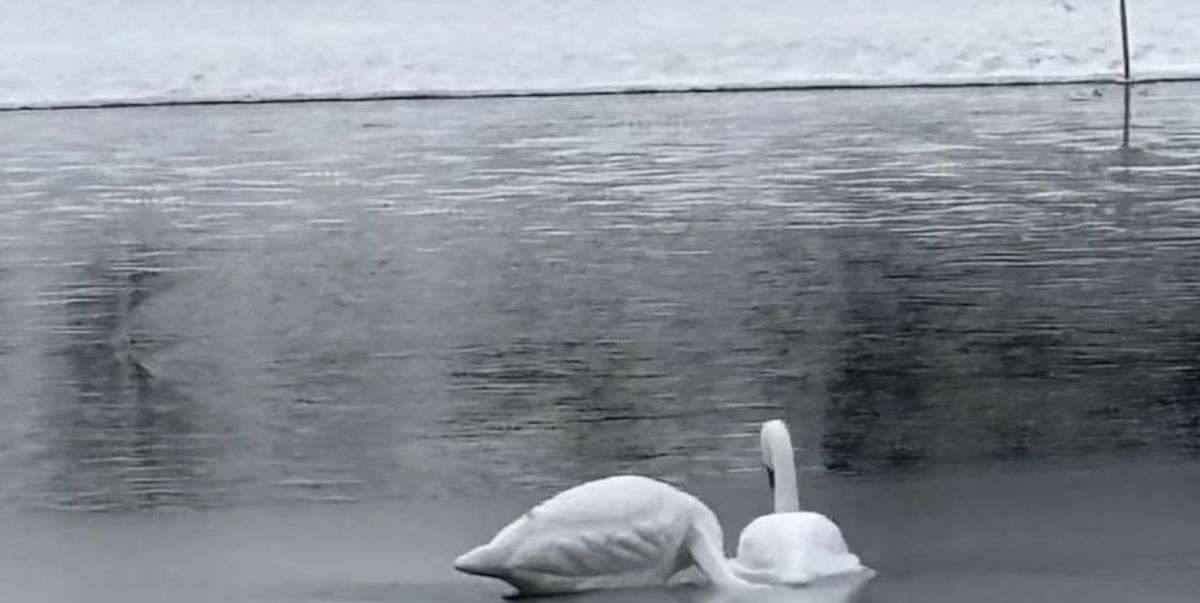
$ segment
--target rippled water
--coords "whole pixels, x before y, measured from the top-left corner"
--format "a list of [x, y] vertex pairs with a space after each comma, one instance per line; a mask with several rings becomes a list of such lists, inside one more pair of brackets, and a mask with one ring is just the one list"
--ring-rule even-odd
[[681, 479], [757, 468], [754, 423], [778, 415], [792, 420], [809, 469], [867, 473], [956, 463], [1125, 453], [1195, 455], [1200, 445], [1200, 87], [1147, 87], [1136, 98], [1138, 152], [1119, 153], [1120, 94], [1071, 88], [674, 96], [107, 110], [0, 115], [5, 142], [0, 151], [0, 498], [22, 506], [86, 509], [204, 506], [296, 499], [347, 500], [421, 496], [512, 485], [555, 486], [622, 470]]

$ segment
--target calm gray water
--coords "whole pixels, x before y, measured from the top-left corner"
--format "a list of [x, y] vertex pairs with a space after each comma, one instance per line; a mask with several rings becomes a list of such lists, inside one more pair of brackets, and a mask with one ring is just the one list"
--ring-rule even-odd
[[[1200, 586], [1200, 530], [1193, 518], [1200, 485], [1200, 86], [1144, 87], [1136, 97], [1136, 152], [1120, 152], [1120, 93], [1081, 88], [878, 91], [130, 109], [0, 114], [0, 473], [0, 589], [22, 601], [494, 600], [500, 588], [453, 574], [448, 561], [554, 489], [615, 472], [654, 474], [698, 492], [720, 513], [729, 538], [769, 503], [758, 462], [756, 423], [783, 416], [793, 425], [806, 504], [832, 514], [879, 576], [855, 597], [868, 601], [1191, 601]], [[649, 591], [593, 594], [580, 601], [701, 601], [710, 594]], [[843, 601], [848, 594], [805, 591], [781, 594], [788, 601]]]

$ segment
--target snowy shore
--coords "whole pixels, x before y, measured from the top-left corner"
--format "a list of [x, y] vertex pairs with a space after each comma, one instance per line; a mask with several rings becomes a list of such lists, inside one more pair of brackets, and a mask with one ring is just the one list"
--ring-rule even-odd
[[[186, 3], [150, 0], [26, 1], [0, 6], [0, 108], [155, 102], [548, 93], [637, 90], [725, 89], [799, 86], [984, 83], [1110, 80], [1121, 77], [1121, 52], [1116, 0], [961, 0], [847, 0], [843, 2], [802, 2], [794, 0], [543, 0], [423, 2], [416, 0], [262, 0], [252, 3], [229, 0]], [[1200, 4], [1186, 0], [1129, 0], [1134, 76], [1142, 78], [1187, 78], [1200, 76], [1200, 39], [1192, 33], [1200, 18]]]

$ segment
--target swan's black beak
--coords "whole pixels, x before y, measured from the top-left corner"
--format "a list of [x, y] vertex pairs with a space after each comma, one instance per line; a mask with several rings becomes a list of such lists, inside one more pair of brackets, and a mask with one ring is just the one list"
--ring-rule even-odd
[[769, 485], [772, 491], [774, 490], [775, 486], [775, 475], [773, 469], [769, 467], [766, 467], [767, 472], [768, 476]]

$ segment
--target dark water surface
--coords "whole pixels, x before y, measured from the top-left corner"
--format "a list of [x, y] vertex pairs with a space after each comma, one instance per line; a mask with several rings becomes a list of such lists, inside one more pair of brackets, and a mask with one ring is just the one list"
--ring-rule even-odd
[[[0, 540], [0, 577], [22, 601], [160, 601], [186, 583], [192, 600], [491, 600], [499, 590], [453, 574], [447, 563], [548, 491], [612, 472], [660, 476], [699, 492], [725, 519], [729, 539], [768, 504], [758, 467], [756, 424], [774, 416], [792, 421], [806, 502], [835, 516], [880, 575], [858, 595], [868, 601], [1194, 601], [1200, 569], [1200, 368], [1200, 86], [1169, 84], [1135, 94], [1138, 151], [1120, 152], [1120, 93], [1077, 88], [880, 91], [134, 109], [0, 114]], [[591, 595], [598, 600], [697, 600], [698, 593], [654, 592]], [[824, 600], [810, 591], [787, 600]]]

